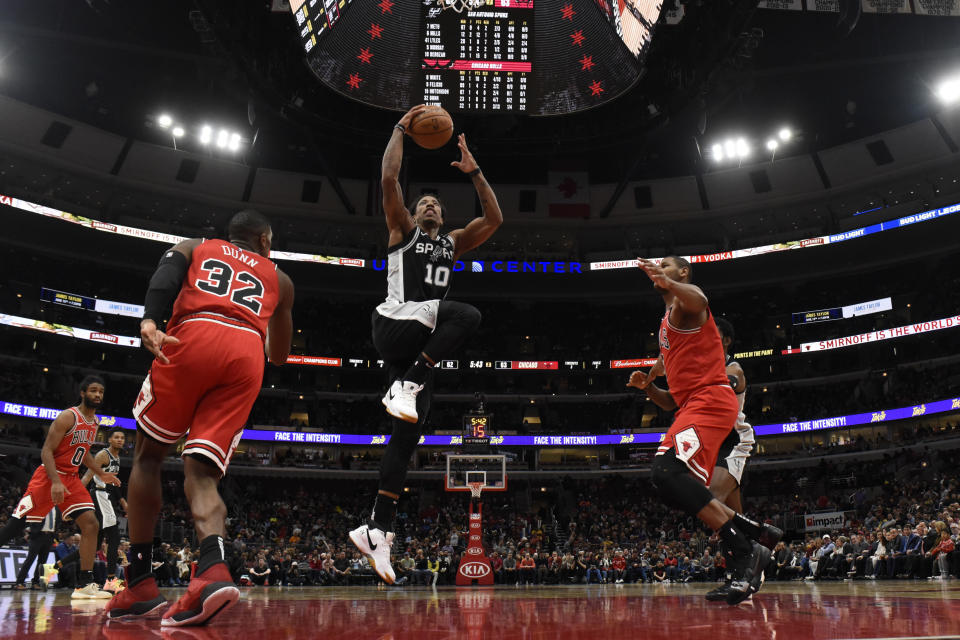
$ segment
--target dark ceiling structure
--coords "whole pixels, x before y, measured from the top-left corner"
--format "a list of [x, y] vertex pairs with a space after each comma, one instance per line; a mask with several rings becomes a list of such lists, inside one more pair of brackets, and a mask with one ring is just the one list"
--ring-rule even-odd
[[[456, 116], [455, 127], [466, 134], [491, 179], [505, 183], [544, 182], [548, 169], [588, 168], [593, 182], [623, 183], [632, 179], [666, 177], [710, 170], [703, 148], [716, 138], [735, 132], [758, 137], [787, 124], [798, 134], [786, 153], [806, 153], [920, 119], [938, 108], [929, 86], [942, 74], [960, 68], [959, 19], [904, 15], [856, 15], [757, 9], [757, 0], [689, 0], [681, 23], [657, 27], [641, 79], [620, 98], [583, 112], [543, 119], [515, 113]], [[368, 177], [376, 168], [396, 112], [363, 105], [321, 85], [308, 67], [293, 17], [267, 1], [169, 0], [161, 3], [144, 0], [5, 0], [0, 5], [0, 93], [125, 136], [169, 145], [169, 134], [156, 130], [156, 114], [165, 109], [193, 122], [213, 120], [243, 132], [250, 142], [241, 160], [252, 165], [346, 177]], [[453, 151], [425, 152], [410, 146], [412, 180], [447, 166]]]

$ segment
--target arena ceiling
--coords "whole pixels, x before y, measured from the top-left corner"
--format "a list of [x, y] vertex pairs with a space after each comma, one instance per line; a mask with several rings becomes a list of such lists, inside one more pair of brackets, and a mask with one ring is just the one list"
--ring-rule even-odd
[[[943, 74], [960, 71], [960, 49], [956, 45], [960, 18], [863, 14], [852, 29], [835, 14], [757, 9], [755, 0], [689, 1], [680, 25], [663, 25], [656, 31], [642, 79], [619, 99], [583, 113], [543, 118], [512, 114], [456, 117], [456, 127], [467, 133], [491, 178], [504, 182], [543, 182], [550, 168], [588, 168], [595, 183], [670, 176], [710, 170], [703, 148], [714, 140], [732, 134], [762, 138], [785, 124], [798, 133], [787, 154], [806, 153], [924, 118], [939, 109], [930, 87]], [[362, 178], [374, 172], [388, 131], [398, 114], [360, 104], [322, 86], [307, 68], [291, 14], [271, 11], [271, 2], [220, 0], [85, 0], [5, 0], [0, 7], [0, 93], [133, 138], [169, 144], [169, 134], [158, 130], [154, 119], [162, 109], [194, 122], [217, 120], [245, 133], [251, 143], [241, 159], [253, 165]], [[411, 150], [413, 179], [447, 164], [444, 154]]]

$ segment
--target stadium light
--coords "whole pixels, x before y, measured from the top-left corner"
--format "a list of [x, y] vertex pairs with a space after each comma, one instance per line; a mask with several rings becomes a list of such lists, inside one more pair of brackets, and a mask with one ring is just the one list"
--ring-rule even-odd
[[210, 144], [213, 138], [213, 132], [212, 128], [208, 125], [204, 125], [201, 129], [200, 137], [199, 140], [202, 145], [206, 145]]
[[778, 136], [781, 141], [785, 142], [789, 141], [792, 137], [793, 133], [791, 129], [785, 127], [779, 130]]
[[737, 155], [737, 148], [736, 141], [732, 139], [728, 139], [724, 144], [724, 149], [727, 156], [734, 159]]
[[712, 148], [712, 156], [716, 162], [722, 162], [724, 158], [723, 148], [721, 144], [714, 144]]
[[736, 142], [736, 151], [737, 157], [742, 159], [748, 157], [750, 154], [750, 149], [746, 139], [741, 137]]
[[238, 133], [232, 133], [230, 136], [228, 145], [228, 149], [235, 152], [239, 150], [241, 137]]
[[172, 128], [172, 134], [175, 138], [179, 138], [185, 136], [185, 129], [181, 126], [178, 125]]
[[226, 148], [228, 144], [229, 138], [229, 133], [226, 129], [221, 129], [218, 134], [216, 140], [216, 146], [219, 148]]
[[158, 117], [157, 122], [160, 127], [164, 129], [168, 128], [172, 125], [173, 121], [172, 117], [168, 114], [162, 114]]
[[940, 101], [947, 105], [951, 105], [960, 101], [960, 75], [956, 77], [944, 80], [937, 86], [936, 94]]
[[770, 152], [776, 151], [779, 145], [778, 141], [775, 139], [769, 139], [766, 143], [766, 147]]

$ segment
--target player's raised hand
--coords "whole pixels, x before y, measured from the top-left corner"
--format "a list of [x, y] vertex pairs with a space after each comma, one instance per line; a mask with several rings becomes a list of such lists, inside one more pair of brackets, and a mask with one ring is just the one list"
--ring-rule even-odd
[[626, 386], [641, 389], [646, 389], [653, 381], [657, 376], [654, 369], [651, 369], [646, 372], [639, 370], [634, 371], [631, 375], [629, 380]]
[[646, 259], [641, 258], [639, 261], [640, 268], [644, 270], [655, 286], [666, 289], [672, 281], [665, 273], [659, 263]]
[[414, 119], [427, 109], [427, 105], [421, 104], [413, 107], [399, 120], [397, 124], [403, 127], [404, 130], [410, 129], [409, 128]]
[[157, 360], [164, 364], [169, 364], [169, 360], [162, 352], [162, 347], [167, 344], [178, 344], [181, 342], [177, 338], [170, 336], [159, 330], [153, 320], [145, 319], [141, 323], [141, 337], [143, 346], [154, 355]]
[[107, 484], [117, 486], [121, 486], [121, 482], [114, 473], [104, 472], [99, 475], [100, 480]]
[[64, 500], [66, 495], [69, 495], [70, 493], [63, 483], [58, 481], [51, 484], [51, 498], [54, 505], [60, 505]]
[[469, 173], [479, 168], [477, 163], [467, 145], [464, 133], [458, 136], [458, 147], [461, 153], [461, 157], [459, 161], [450, 162], [452, 166], [465, 173]]

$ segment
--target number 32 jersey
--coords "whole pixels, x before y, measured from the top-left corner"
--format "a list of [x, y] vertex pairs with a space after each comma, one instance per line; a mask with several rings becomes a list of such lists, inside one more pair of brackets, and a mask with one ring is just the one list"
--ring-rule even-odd
[[387, 296], [386, 303], [391, 304], [445, 299], [450, 287], [450, 281], [454, 266], [454, 240], [447, 235], [441, 233], [435, 240], [415, 226], [402, 243], [389, 248], [387, 266]]
[[173, 327], [195, 318], [236, 326], [237, 321], [254, 329], [265, 339], [268, 323], [278, 303], [279, 297], [279, 285], [276, 265], [267, 258], [222, 240], [205, 240], [193, 250], [187, 274], [175, 303], [169, 325]]

